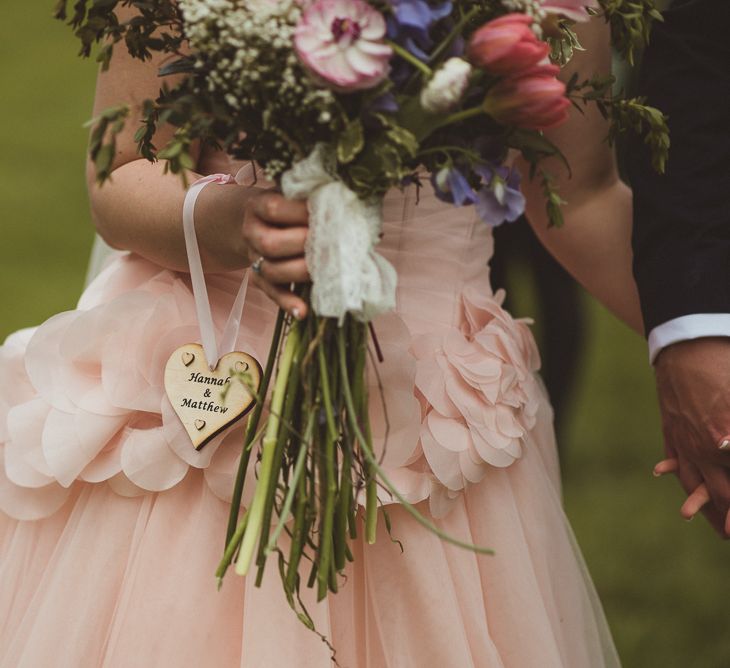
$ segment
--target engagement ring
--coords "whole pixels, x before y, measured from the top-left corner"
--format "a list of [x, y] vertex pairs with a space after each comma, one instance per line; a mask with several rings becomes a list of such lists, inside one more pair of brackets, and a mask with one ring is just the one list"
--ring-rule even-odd
[[255, 260], [251, 266], [252, 269], [255, 274], [260, 275], [263, 262], [264, 262], [264, 256], [260, 256], [259, 258]]

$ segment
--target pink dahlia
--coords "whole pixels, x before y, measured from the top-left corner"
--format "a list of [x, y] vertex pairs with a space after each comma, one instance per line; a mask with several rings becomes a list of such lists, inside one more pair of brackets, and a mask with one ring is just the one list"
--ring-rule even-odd
[[392, 54], [391, 48], [382, 42], [386, 29], [384, 17], [364, 0], [316, 0], [305, 9], [295, 30], [295, 48], [303, 63], [317, 75], [334, 87], [344, 91], [368, 88], [375, 86], [386, 77], [389, 71], [389, 60]]

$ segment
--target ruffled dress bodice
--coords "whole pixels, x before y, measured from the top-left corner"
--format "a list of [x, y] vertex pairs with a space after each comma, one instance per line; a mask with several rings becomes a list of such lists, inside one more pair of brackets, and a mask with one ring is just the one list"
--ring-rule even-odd
[[407, 323], [411, 334], [425, 334], [458, 326], [460, 319], [460, 295], [467, 285], [486, 295], [491, 293], [488, 263], [493, 253], [493, 240], [490, 228], [479, 219], [473, 207], [457, 208], [436, 198], [428, 182], [418, 190], [414, 184], [401, 191], [393, 190], [385, 198], [383, 209], [383, 237], [377, 249], [393, 264], [398, 274], [397, 312]]
[[[229, 500], [242, 440], [242, 424], [232, 426], [198, 453], [192, 446], [164, 392], [163, 372], [167, 359], [178, 346], [200, 340], [188, 275], [164, 269], [134, 254], [122, 253], [86, 288], [77, 309], [54, 316], [39, 327], [12, 334], [0, 350], [0, 510], [19, 519], [38, 519], [55, 513], [76, 485], [108, 485], [119, 495], [134, 496], [167, 490], [180, 483], [191, 469], [201, 469], [211, 490], [222, 499]], [[491, 230], [478, 219], [473, 207], [457, 208], [436, 199], [430, 188], [412, 185], [385, 197], [383, 235], [379, 250], [397, 268], [397, 311], [377, 319], [373, 325], [386, 361], [377, 368], [385, 397], [370, 402], [374, 435], [392, 480], [412, 503], [428, 498], [433, 515], [444, 515], [465, 486], [478, 483], [490, 466], [505, 467], [519, 459], [543, 396], [534, 375], [539, 359], [526, 323], [513, 320], [500, 306], [503, 296], [491, 292], [488, 263], [492, 250]], [[248, 293], [237, 348], [264, 360], [267, 354], [276, 310], [262, 292], [252, 287]], [[221, 331], [243, 273], [207, 276], [215, 324]], [[371, 372], [371, 397], [380, 391]], [[382, 405], [387, 406], [387, 439]], [[394, 501], [381, 489], [383, 503]]]

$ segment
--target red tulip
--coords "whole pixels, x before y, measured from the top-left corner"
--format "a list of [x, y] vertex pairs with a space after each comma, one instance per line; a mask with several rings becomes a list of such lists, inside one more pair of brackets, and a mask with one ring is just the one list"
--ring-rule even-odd
[[570, 103], [565, 94], [566, 89], [564, 84], [556, 78], [560, 68], [550, 64], [542, 64], [534, 67], [518, 76], [502, 79], [490, 89], [484, 103], [485, 111], [499, 122], [527, 129], [544, 130], [561, 124], [567, 119]]
[[530, 27], [533, 22], [532, 17], [519, 13], [512, 13], [488, 22], [477, 30], [470, 39], [467, 48], [467, 55], [473, 64], [495, 74], [504, 75], [513, 75], [520, 74], [542, 61], [550, 53], [548, 44], [539, 40]]

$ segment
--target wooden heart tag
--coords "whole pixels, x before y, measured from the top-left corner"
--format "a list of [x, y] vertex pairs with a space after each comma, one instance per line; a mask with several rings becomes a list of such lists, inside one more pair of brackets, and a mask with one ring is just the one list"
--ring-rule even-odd
[[200, 450], [214, 437], [246, 414], [255, 404], [255, 396], [235, 374], [246, 373], [254, 393], [258, 392], [263, 372], [257, 360], [247, 353], [234, 351], [223, 356], [214, 370], [210, 371], [202, 346], [198, 344], [187, 344], [173, 352], [166, 365], [164, 379], [166, 393], [176, 413], [180, 419], [196, 450]]

